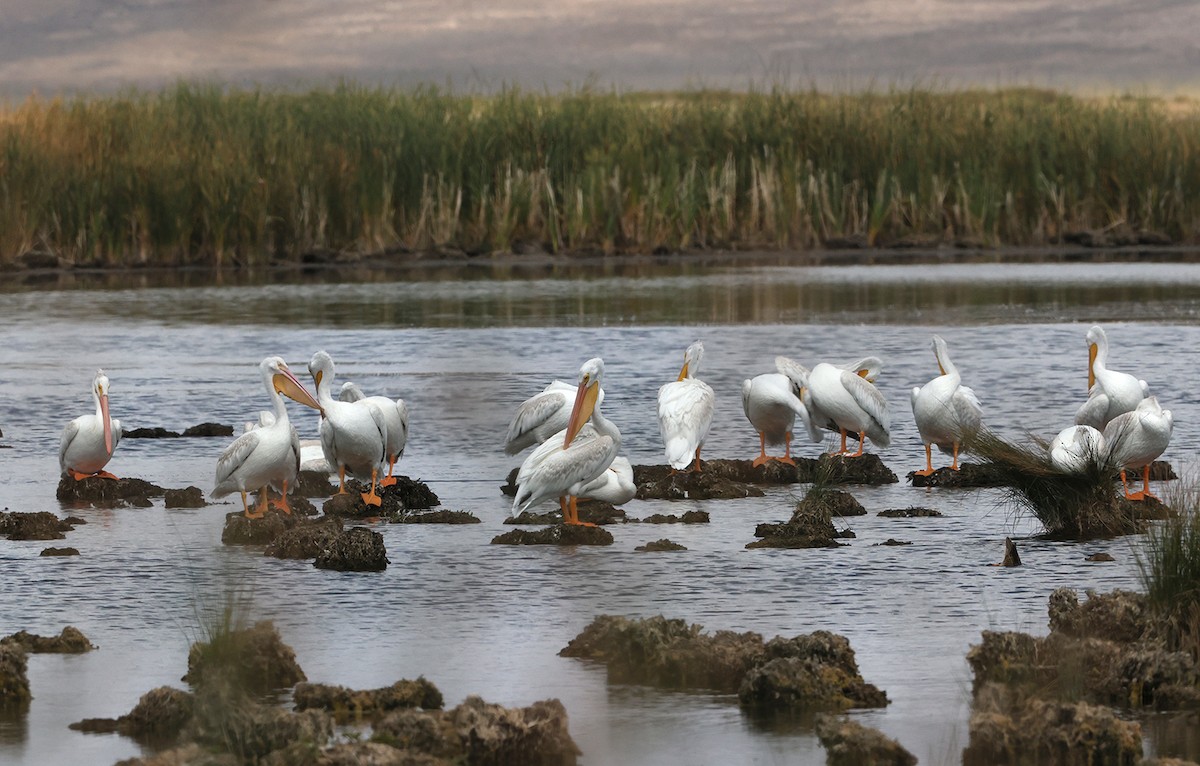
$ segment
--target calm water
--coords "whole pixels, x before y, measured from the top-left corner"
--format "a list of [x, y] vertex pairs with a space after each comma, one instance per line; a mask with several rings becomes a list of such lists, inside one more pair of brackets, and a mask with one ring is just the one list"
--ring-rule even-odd
[[[152, 687], [179, 682], [205, 614], [237, 597], [251, 619], [273, 619], [311, 680], [370, 688], [425, 674], [454, 706], [470, 693], [510, 706], [558, 696], [571, 714], [571, 730], [589, 764], [823, 763], [823, 749], [806, 727], [763, 724], [742, 714], [731, 697], [607, 685], [603, 669], [555, 655], [597, 614], [668, 615], [720, 629], [790, 635], [826, 628], [849, 636], [865, 678], [888, 691], [890, 707], [853, 715], [897, 738], [926, 764], [955, 764], [966, 741], [970, 675], [963, 656], [984, 628], [1046, 632], [1046, 599], [1053, 588], [1137, 587], [1136, 537], [1082, 545], [1033, 540], [1040, 527], [992, 491], [925, 491], [902, 484], [852, 490], [871, 515], [843, 521], [858, 537], [839, 550], [746, 551], [756, 523], [786, 519], [801, 487], [769, 489], [766, 498], [707, 502], [630, 502], [630, 517], [701, 507], [712, 515], [710, 526], [610, 526], [617, 543], [602, 549], [489, 546], [510, 506], [497, 487], [520, 459], [504, 457], [499, 445], [512, 408], [555, 376], [571, 380], [586, 357], [603, 356], [607, 366], [605, 412], [622, 429], [626, 453], [635, 463], [662, 462], [654, 408], [657, 387], [676, 376], [685, 345], [701, 337], [707, 346], [701, 374], [718, 391], [718, 409], [705, 456], [752, 457], [758, 440], [741, 413], [739, 383], [784, 353], [810, 364], [876, 354], [888, 364], [879, 384], [893, 409], [893, 444], [881, 456], [901, 476], [924, 461], [908, 403], [909, 390], [937, 374], [928, 337], [943, 334], [963, 375], [984, 402], [987, 422], [1007, 434], [1052, 434], [1069, 423], [1086, 390], [1086, 327], [1104, 321], [1112, 346], [1112, 367], [1137, 372], [1175, 415], [1176, 433], [1166, 458], [1188, 471], [1200, 446], [1193, 349], [1200, 345], [1200, 265], [1054, 266], [648, 269], [586, 278], [575, 271], [347, 284], [322, 279], [277, 285], [12, 290], [0, 294], [4, 334], [0, 508], [63, 512], [55, 497], [58, 436], [64, 421], [91, 408], [88, 385], [97, 366], [110, 375], [112, 411], [125, 427], [241, 423], [268, 405], [256, 369], [264, 355], [281, 354], [300, 370], [319, 347], [335, 356], [339, 380], [357, 380], [367, 392], [405, 397], [412, 411], [409, 447], [399, 471], [430, 483], [447, 508], [472, 510], [484, 523], [470, 526], [380, 525], [392, 565], [382, 574], [339, 574], [219, 543], [225, 504], [197, 510], [72, 510], [89, 521], [58, 543], [0, 541], [0, 634], [25, 629], [48, 635], [75, 624], [101, 648], [84, 656], [31, 655], [33, 704], [27, 715], [0, 723], [0, 763], [109, 763], [142, 751], [125, 737], [75, 734], [66, 724], [87, 717], [121, 715]], [[109, 468], [167, 486], [212, 486], [214, 462], [228, 439], [124, 441]], [[914, 504], [940, 509], [944, 518], [891, 520], [874, 513]], [[666, 535], [690, 550], [676, 554], [640, 554], [633, 547]], [[1022, 568], [998, 569], [1005, 535], [1021, 538]], [[38, 558], [49, 544], [76, 546], [79, 558]], [[315, 437], [316, 421], [295, 407], [303, 437]], [[1110, 552], [1115, 564], [1084, 563], [1096, 551]], [[909, 547], [874, 547], [889, 537], [913, 542]]]

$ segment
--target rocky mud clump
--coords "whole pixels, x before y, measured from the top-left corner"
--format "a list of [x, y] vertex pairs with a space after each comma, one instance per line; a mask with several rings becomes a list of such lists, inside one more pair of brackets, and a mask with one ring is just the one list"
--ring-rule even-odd
[[371, 690], [355, 690], [340, 686], [306, 683], [297, 684], [293, 697], [297, 710], [322, 709], [332, 713], [339, 723], [377, 718], [394, 710], [405, 708], [442, 709], [444, 702], [440, 690], [422, 676], [415, 680], [400, 680], [390, 686]]
[[45, 637], [29, 633], [23, 630], [9, 635], [0, 640], [0, 644], [15, 644], [20, 646], [30, 653], [55, 653], [74, 654], [87, 652], [96, 648], [86, 637], [83, 633], [73, 626], [65, 626], [58, 636]]
[[22, 709], [27, 706], [32, 698], [27, 673], [27, 656], [23, 647], [16, 643], [0, 642], [0, 710], [11, 709]]
[[48, 540], [65, 539], [65, 533], [73, 529], [72, 523], [62, 519], [50, 512], [41, 511], [39, 512], [0, 512], [0, 534], [11, 540]]
[[676, 471], [667, 466], [634, 466], [634, 474], [638, 499], [687, 500], [737, 499], [748, 497], [761, 497], [765, 494], [763, 490], [749, 481], [733, 478], [726, 472], [704, 469], [709, 463], [703, 463], [701, 472], [685, 471]]
[[865, 726], [846, 717], [823, 714], [816, 718], [816, 733], [827, 752], [826, 766], [915, 766], [918, 759], [897, 742], [876, 729]]
[[382, 534], [364, 527], [353, 527], [334, 536], [314, 560], [314, 566], [320, 569], [330, 569], [338, 571], [372, 572], [385, 570], [389, 562], [387, 558]]
[[311, 521], [301, 522], [283, 531], [266, 546], [264, 554], [283, 559], [314, 559], [322, 553], [343, 530], [342, 521], [336, 517], [322, 517]]
[[129, 506], [140, 507], [149, 507], [152, 503], [152, 498], [161, 497], [166, 493], [164, 488], [147, 481], [135, 478], [124, 478], [112, 479], [95, 476], [91, 476], [78, 480], [67, 477], [61, 477], [55, 494], [59, 501], [65, 503], [88, 505], [99, 508], [112, 508]]
[[584, 545], [604, 546], [613, 544], [614, 539], [611, 533], [599, 526], [571, 525], [559, 523], [552, 526], [536, 530], [516, 529], [493, 538], [490, 544], [523, 545], [556, 545], [561, 546]]
[[840, 532], [832, 525], [832, 515], [856, 515], [856, 511], [865, 512], [860, 504], [847, 492], [815, 486], [798, 504], [789, 521], [782, 523], [765, 523], [756, 525], [755, 536], [763, 539], [747, 544], [746, 548], [788, 548], [797, 549], [823, 547], [839, 547], [838, 538], [853, 537], [853, 532]]
[[686, 551], [687, 548], [666, 538], [664, 538], [651, 542], [635, 547], [635, 551], [642, 552], [657, 552]]

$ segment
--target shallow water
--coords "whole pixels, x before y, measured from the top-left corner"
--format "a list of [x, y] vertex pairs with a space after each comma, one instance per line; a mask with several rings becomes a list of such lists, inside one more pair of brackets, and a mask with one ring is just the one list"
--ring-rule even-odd
[[[425, 674], [454, 706], [470, 693], [510, 706], [555, 696], [564, 701], [586, 764], [816, 763], [825, 756], [808, 726], [747, 718], [732, 697], [606, 685], [604, 669], [555, 654], [599, 613], [679, 616], [711, 630], [755, 630], [769, 637], [830, 629], [850, 638], [865, 679], [888, 691], [890, 707], [853, 715], [895, 737], [927, 764], [956, 763], [967, 738], [970, 674], [963, 656], [984, 628], [1046, 632], [1046, 599], [1053, 588], [1137, 587], [1136, 537], [1084, 544], [1038, 541], [1039, 526], [994, 491], [927, 491], [901, 484], [852, 490], [870, 515], [841, 521], [858, 535], [844, 549], [800, 551], [744, 550], [757, 523], [786, 520], [800, 487], [769, 489], [766, 498], [707, 502], [631, 501], [629, 516], [703, 508], [712, 514], [709, 526], [610, 526], [617, 543], [604, 549], [490, 546], [510, 505], [497, 488], [518, 461], [498, 447], [513, 407], [555, 377], [571, 380], [585, 357], [606, 359], [605, 412], [622, 430], [626, 454], [636, 463], [662, 462], [655, 415], [655, 390], [676, 375], [687, 343], [705, 340], [702, 376], [718, 391], [718, 411], [704, 456], [750, 457], [758, 439], [741, 414], [740, 380], [769, 370], [780, 352], [808, 363], [877, 354], [888, 364], [879, 383], [893, 410], [893, 443], [881, 456], [899, 476], [923, 463], [907, 393], [937, 373], [928, 338], [938, 332], [985, 405], [986, 421], [1006, 435], [1052, 434], [1069, 423], [1086, 390], [1086, 327], [1104, 321], [1116, 369], [1138, 372], [1175, 416], [1176, 433], [1165, 458], [1190, 471], [1200, 440], [1192, 351], [1200, 342], [1200, 265], [1096, 264], [1084, 266], [757, 267], [669, 268], [591, 276], [578, 272], [386, 283], [328, 283], [0, 292], [4, 339], [0, 507], [66, 512], [54, 498], [58, 436], [64, 421], [91, 408], [86, 386], [100, 365], [112, 379], [111, 409], [125, 427], [160, 426], [176, 430], [207, 420], [239, 425], [268, 404], [256, 370], [262, 356], [280, 354], [301, 371], [314, 350], [325, 347], [338, 362], [338, 380], [357, 380], [367, 391], [405, 397], [411, 409], [410, 442], [399, 472], [427, 481], [448, 508], [471, 510], [484, 523], [469, 526], [379, 525], [392, 564], [381, 574], [339, 574], [219, 543], [225, 504], [197, 510], [72, 510], [89, 522], [58, 543], [0, 541], [0, 635], [23, 629], [48, 635], [75, 624], [101, 648], [84, 656], [31, 655], [30, 679], [35, 699], [27, 715], [0, 723], [0, 763], [107, 763], [142, 752], [130, 739], [69, 732], [66, 724], [87, 717], [121, 715], [155, 685], [181, 685], [189, 642], [202, 636], [205, 615], [235, 598], [250, 619], [273, 619], [311, 680], [370, 688]], [[212, 486], [214, 462], [228, 439], [123, 441], [109, 468], [167, 486]], [[883, 519], [874, 513], [915, 504], [942, 510], [943, 518]], [[676, 554], [635, 554], [634, 546], [666, 536], [690, 549]], [[1017, 536], [1025, 566], [997, 569], [1005, 536]], [[78, 558], [38, 558], [46, 545], [76, 546]], [[293, 407], [303, 436], [315, 437], [315, 419]], [[1117, 562], [1091, 565], [1083, 558], [1107, 550]], [[913, 542], [905, 547], [874, 547], [890, 537]]]

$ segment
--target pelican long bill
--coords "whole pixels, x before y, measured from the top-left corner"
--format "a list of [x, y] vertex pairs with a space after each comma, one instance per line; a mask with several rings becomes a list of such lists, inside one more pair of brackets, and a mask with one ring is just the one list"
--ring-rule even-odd
[[581, 428], [591, 417], [595, 407], [598, 395], [598, 386], [586, 376], [579, 384], [575, 401], [568, 423], [564, 443], [564, 448], [570, 445]]
[[296, 378], [289, 369], [283, 369], [273, 376], [272, 382], [276, 391], [301, 404], [323, 412], [321, 405], [317, 400]]

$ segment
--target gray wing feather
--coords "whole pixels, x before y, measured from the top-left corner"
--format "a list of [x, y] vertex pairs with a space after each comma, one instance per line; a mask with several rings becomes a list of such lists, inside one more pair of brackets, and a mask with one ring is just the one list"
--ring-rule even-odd
[[378, 431], [380, 439], [381, 453], [377, 462], [381, 463], [387, 461], [387, 429], [386, 418], [379, 406], [372, 402], [364, 400], [365, 405], [370, 413]]
[[257, 447], [259, 443], [259, 434], [254, 430], [241, 435], [225, 449], [218, 460], [216, 468], [216, 485], [213, 491], [213, 497], [221, 497], [232, 491], [236, 487], [224, 485]]
[[505, 439], [505, 452], [510, 455], [516, 454], [537, 441], [534, 430], [542, 426], [568, 404], [568, 399], [565, 393], [558, 392], [540, 393], [522, 403], [509, 426]]
[[789, 378], [798, 391], [801, 388], [806, 387], [810, 370], [794, 360], [783, 356], [776, 356], [775, 361], [777, 371]]
[[960, 385], [956, 391], [952, 401], [960, 429], [964, 435], [969, 435], [980, 429], [982, 422], [982, 406], [973, 389]]
[[873, 428], [868, 429], [868, 436], [881, 447], [886, 447], [890, 442], [890, 417], [886, 401], [876, 387], [866, 380], [853, 372], [846, 371], [841, 373], [841, 381], [844, 388], [871, 420]]
[[[708, 384], [696, 379], [689, 379], [663, 385], [659, 390], [658, 418], [662, 437], [667, 448], [668, 461], [674, 465], [680, 461], [689, 462], [695, 449], [705, 440], [713, 419], [715, 398], [713, 390]], [[683, 440], [687, 448], [674, 450], [677, 454], [673, 454], [672, 441]]]
[[65, 462], [66, 454], [72, 442], [78, 434], [79, 426], [75, 420], [72, 420], [64, 427], [60, 441], [59, 460], [60, 470], [65, 472], [67, 468]]

